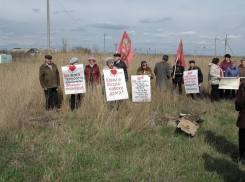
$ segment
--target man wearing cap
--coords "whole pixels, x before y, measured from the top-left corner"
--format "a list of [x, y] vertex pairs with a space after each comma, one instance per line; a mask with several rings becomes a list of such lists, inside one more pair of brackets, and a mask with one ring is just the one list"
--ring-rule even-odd
[[125, 80], [127, 83], [128, 77], [127, 68], [125, 63], [122, 61], [121, 60], [121, 54], [117, 52], [117, 53], [113, 55], [114, 57], [114, 66], [120, 69], [121, 68], [124, 70]]
[[[199, 93], [197, 93], [197, 97], [201, 99], [202, 99], [201, 91], [200, 87], [202, 82], [203, 82], [203, 75], [201, 69], [197, 66], [195, 66], [195, 61], [194, 60], [190, 60], [189, 63], [190, 64], [190, 68], [187, 70], [198, 70], [198, 81], [199, 89]], [[192, 99], [194, 99], [194, 94], [191, 94]]]
[[[241, 61], [241, 63], [238, 67], [240, 73], [240, 77], [245, 77], [245, 58], [242, 58]], [[243, 83], [245, 82], [245, 78], [240, 78], [240, 82]]]
[[41, 86], [44, 90], [44, 92], [46, 100], [46, 110], [47, 110], [60, 107], [59, 106], [58, 103], [58, 95], [57, 91], [60, 84], [59, 72], [57, 66], [50, 60], [52, 60], [52, 56], [50, 55], [45, 55], [45, 63], [40, 66], [39, 71], [39, 78]]
[[163, 58], [164, 59], [160, 62], [156, 63], [154, 70], [154, 72], [156, 76], [156, 86], [162, 90], [168, 91], [169, 87], [169, 80], [171, 76], [170, 71], [169, 64], [167, 62], [169, 58], [168, 55], [164, 55]]

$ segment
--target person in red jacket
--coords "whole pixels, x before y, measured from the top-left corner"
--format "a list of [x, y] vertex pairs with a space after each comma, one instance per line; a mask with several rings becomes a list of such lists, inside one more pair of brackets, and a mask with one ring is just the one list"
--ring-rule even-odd
[[101, 82], [101, 76], [99, 67], [98, 67], [96, 63], [95, 65], [96, 59], [93, 57], [88, 58], [89, 64], [85, 66], [84, 74], [85, 76], [86, 84], [89, 84], [93, 86], [95, 84], [100, 84]]
[[[224, 58], [225, 56], [225, 58], [220, 64], [219, 66], [222, 70], [223, 71], [223, 75], [225, 75], [226, 69], [231, 66], [231, 58], [230, 54], [225, 54]], [[223, 93], [225, 92], [225, 95], [226, 99], [229, 98], [230, 92], [230, 90], [228, 90], [220, 89], [220, 99], [224, 98], [223, 97]]]

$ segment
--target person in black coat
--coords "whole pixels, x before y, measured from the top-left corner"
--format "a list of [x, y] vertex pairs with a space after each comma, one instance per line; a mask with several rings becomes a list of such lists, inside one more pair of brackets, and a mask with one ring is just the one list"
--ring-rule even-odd
[[175, 91], [176, 89], [178, 84], [179, 92], [179, 94], [182, 94], [182, 87], [183, 73], [185, 70], [180, 60], [178, 60], [175, 67], [174, 65], [173, 67], [173, 71], [171, 75], [172, 75], [173, 87]]
[[[199, 89], [199, 93], [197, 93], [197, 97], [201, 99], [203, 98], [201, 94], [201, 89], [200, 88], [201, 84], [203, 81], [203, 75], [201, 69], [197, 66], [195, 66], [195, 61], [193, 60], [191, 60], [189, 61], [190, 67], [188, 70], [198, 70], [198, 81]], [[192, 99], [194, 99], [194, 94], [191, 94]]]
[[114, 57], [114, 65], [112, 65], [120, 69], [121, 67], [124, 71], [125, 79], [126, 83], [128, 79], [128, 74], [126, 64], [122, 61], [121, 60], [121, 54], [117, 52], [117, 53], [113, 55]]

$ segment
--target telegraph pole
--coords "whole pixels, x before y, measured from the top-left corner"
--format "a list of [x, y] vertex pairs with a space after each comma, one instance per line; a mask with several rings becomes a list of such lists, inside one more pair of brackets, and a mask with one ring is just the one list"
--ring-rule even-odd
[[105, 52], [105, 40], [106, 34], [104, 32], [104, 54]]
[[219, 39], [215, 37], [215, 58], [216, 56], [216, 52], [217, 54], [216, 47], [216, 40], [217, 40]]
[[227, 41], [227, 35], [226, 33], [225, 44], [225, 53], [226, 55], [226, 51]]
[[47, 43], [48, 51], [50, 51], [50, 21], [49, 6], [49, 0], [47, 0]]
[[115, 45], [115, 51], [117, 51], [117, 43], [113, 44]]

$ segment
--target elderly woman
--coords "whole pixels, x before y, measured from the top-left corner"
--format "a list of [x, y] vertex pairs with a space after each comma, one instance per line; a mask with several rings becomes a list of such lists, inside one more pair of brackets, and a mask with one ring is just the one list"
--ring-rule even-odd
[[96, 59], [93, 57], [88, 58], [89, 64], [85, 66], [84, 75], [85, 75], [85, 79], [87, 84], [92, 84], [90, 85], [101, 83], [101, 79], [100, 70], [96, 63], [95, 65]]
[[137, 75], [148, 75], [152, 80], [154, 78], [154, 74], [153, 76], [151, 68], [147, 66], [147, 61], [143, 61], [145, 60], [141, 61], [141, 65], [137, 70]]
[[[73, 110], [76, 108], [77, 110], [78, 108], [81, 104], [82, 94], [71, 94], [70, 103], [70, 109]], [[70, 65], [67, 66], [75, 65], [78, 65], [78, 59], [75, 57], [73, 57], [70, 61]]]
[[182, 65], [182, 64], [181, 60], [178, 60], [175, 67], [174, 65], [173, 68], [173, 72], [171, 73], [172, 77], [173, 85], [174, 90], [176, 90], [178, 84], [179, 92], [180, 96], [182, 93], [182, 86], [183, 74], [185, 70], [185, 69]]
[[223, 77], [223, 72], [221, 68], [220, 68], [218, 64], [219, 62], [219, 58], [213, 58], [212, 63], [209, 63], [210, 71], [209, 69], [208, 81], [212, 88], [211, 91], [211, 102], [218, 101], [220, 100], [220, 92], [218, 88], [219, 86], [220, 78]]

